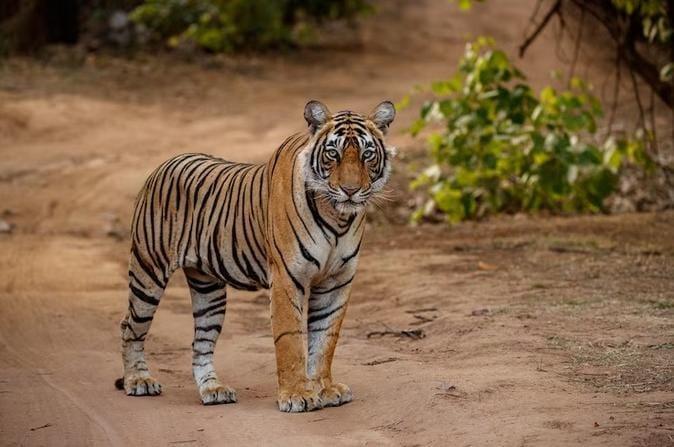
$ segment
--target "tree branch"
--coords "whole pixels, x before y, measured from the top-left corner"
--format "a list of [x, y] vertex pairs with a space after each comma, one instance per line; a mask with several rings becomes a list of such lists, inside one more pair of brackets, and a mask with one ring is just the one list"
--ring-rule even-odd
[[616, 52], [616, 72], [614, 88], [613, 97], [613, 101], [610, 114], [607, 129], [608, 127], [607, 134], [609, 135], [611, 134], [617, 108], [619, 96], [622, 66], [621, 53], [618, 49]]
[[[655, 92], [660, 99], [671, 109], [674, 107], [674, 91], [672, 83], [660, 80], [658, 69], [656, 65], [644, 57], [637, 51], [635, 43], [639, 34], [639, 25], [633, 18], [627, 26], [619, 21], [617, 17], [608, 13], [614, 5], [608, 0], [571, 0], [577, 7], [590, 13], [606, 29], [620, 51], [622, 58], [630, 68], [636, 72]], [[667, 11], [672, 13], [674, 7]]]
[[582, 37], [583, 33], [584, 23], [586, 12], [584, 8], [581, 12], [581, 14], [578, 32], [575, 43], [574, 53], [569, 73], [569, 84], [574, 77], [576, 65], [579, 55]]
[[556, 0], [552, 7], [548, 11], [544, 17], [542, 21], [536, 28], [532, 34], [528, 37], [525, 40], [519, 48], [519, 58], [523, 57], [527, 49], [530, 45], [537, 37], [540, 33], [547, 25], [550, 20], [554, 15], [559, 13], [560, 7], [561, 9], [562, 0]]
[[651, 89], [650, 94], [650, 104], [649, 109], [650, 119], [650, 123], [652, 135], [649, 136], [649, 138], [652, 142], [652, 146], [654, 154], [658, 154], [659, 152], [656, 123], [655, 116], [655, 93], [653, 89]]
[[646, 131], [645, 111], [642, 103], [636, 78], [634, 74], [634, 70], [630, 69], [629, 72], [635, 96], [639, 111], [639, 126]]
[[633, 42], [627, 42], [623, 49], [623, 56], [627, 62], [654, 91], [663, 102], [671, 109], [674, 107], [673, 88], [671, 82], [664, 82], [660, 80], [659, 72], [656, 66], [644, 58], [636, 49]]

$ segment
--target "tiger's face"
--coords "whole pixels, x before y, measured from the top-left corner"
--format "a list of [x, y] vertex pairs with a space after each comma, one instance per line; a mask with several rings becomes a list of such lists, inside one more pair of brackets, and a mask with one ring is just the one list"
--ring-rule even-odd
[[307, 185], [321, 197], [330, 203], [340, 214], [353, 214], [363, 210], [368, 201], [380, 193], [388, 180], [391, 167], [391, 160], [395, 154], [395, 149], [385, 147], [384, 136], [395, 116], [395, 109], [392, 103], [387, 101], [380, 103], [368, 117], [349, 111], [344, 111], [331, 115], [326, 106], [317, 101], [310, 101], [305, 108], [305, 116], [312, 134], [307, 155]]

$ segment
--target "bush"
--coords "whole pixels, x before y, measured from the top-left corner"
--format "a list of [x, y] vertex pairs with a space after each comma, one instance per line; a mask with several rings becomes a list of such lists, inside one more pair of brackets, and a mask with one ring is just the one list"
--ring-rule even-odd
[[212, 52], [228, 52], [241, 49], [262, 49], [274, 47], [292, 46], [298, 43], [309, 27], [324, 20], [330, 20], [351, 18], [370, 9], [367, 0], [146, 0], [143, 4], [134, 9], [131, 16], [134, 21], [150, 30], [155, 36], [173, 46], [188, 43]]
[[429, 143], [433, 164], [423, 171], [413, 183], [413, 188], [422, 188], [428, 195], [428, 202], [414, 213], [416, 221], [438, 209], [451, 221], [480, 218], [492, 213], [548, 210], [557, 213], [605, 211], [605, 199], [615, 191], [620, 168], [629, 161], [643, 165], [649, 163], [642, 144], [636, 139], [607, 139], [601, 145], [596, 143], [597, 120], [603, 115], [600, 104], [581, 80], [573, 78], [569, 91], [559, 91], [547, 86], [538, 94], [534, 94], [525, 77], [489, 39], [482, 38], [467, 45], [457, 73], [450, 79], [432, 84], [431, 88], [434, 98], [423, 105], [420, 118], [410, 131], [415, 135], [431, 122], [442, 122], [442, 131], [430, 134]]

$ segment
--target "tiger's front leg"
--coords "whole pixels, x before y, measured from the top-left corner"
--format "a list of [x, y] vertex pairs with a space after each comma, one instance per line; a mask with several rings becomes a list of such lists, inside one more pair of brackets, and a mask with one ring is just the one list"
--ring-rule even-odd
[[275, 346], [278, 382], [278, 405], [280, 410], [286, 412], [298, 412], [311, 411], [321, 407], [318, 391], [307, 377], [306, 370], [306, 355], [303, 342], [305, 331], [302, 327], [303, 313], [302, 308], [305, 296], [304, 288], [292, 279], [287, 272], [274, 269], [273, 274], [274, 279], [271, 289], [271, 310], [272, 332]]
[[352, 398], [352, 392], [347, 385], [333, 381], [331, 371], [332, 360], [350, 295], [350, 289], [353, 276], [346, 276], [338, 279], [320, 287], [313, 288], [309, 299], [308, 320], [308, 357], [307, 372], [309, 377], [321, 390], [319, 394], [323, 406], [338, 406], [350, 402]]

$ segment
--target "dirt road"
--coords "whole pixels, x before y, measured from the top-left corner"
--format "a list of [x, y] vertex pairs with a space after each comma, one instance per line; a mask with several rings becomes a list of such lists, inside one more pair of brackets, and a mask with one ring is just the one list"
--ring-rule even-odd
[[[361, 46], [309, 52], [284, 57], [181, 63], [172, 58], [140, 57], [133, 61], [89, 56], [83, 65], [70, 63], [65, 55], [47, 64], [14, 59], [0, 69], [0, 218], [15, 225], [11, 234], [0, 234], [0, 445], [341, 445], [674, 446], [674, 213], [560, 219], [507, 218], [487, 223], [413, 228], [386, 220], [387, 213], [376, 214], [371, 222], [335, 363], [335, 377], [353, 387], [355, 400], [346, 406], [293, 416], [276, 410], [273, 346], [268, 319], [268, 299], [264, 293], [233, 293], [215, 359], [221, 377], [239, 392], [237, 405], [201, 407], [189, 368], [193, 321], [183, 276], [175, 276], [163, 299], [148, 340], [149, 361], [165, 392], [157, 398], [128, 398], [112, 387], [121, 370], [118, 323], [126, 307], [127, 226], [134, 198], [146, 175], [161, 161], [180, 152], [204, 151], [235, 160], [263, 160], [287, 135], [303, 128], [301, 110], [307, 99], [317, 97], [335, 109], [350, 107], [364, 112], [384, 98], [400, 99], [414, 84], [440, 78], [452, 69], [467, 34], [492, 34], [509, 49], [515, 49], [532, 5], [519, 0], [506, 10], [490, 6], [462, 17], [445, 1], [382, 3], [381, 14], [364, 22]], [[539, 83], [556, 61], [546, 49], [533, 46], [531, 58], [522, 63]], [[416, 111], [403, 111], [389, 140], [404, 152], [422, 146], [402, 133]], [[406, 164], [400, 163], [394, 184], [405, 185]]]

